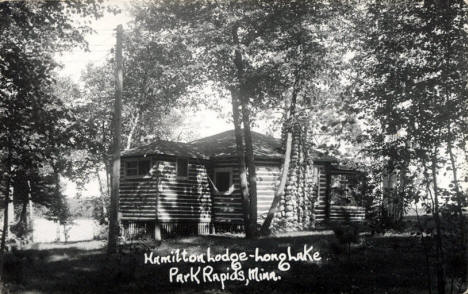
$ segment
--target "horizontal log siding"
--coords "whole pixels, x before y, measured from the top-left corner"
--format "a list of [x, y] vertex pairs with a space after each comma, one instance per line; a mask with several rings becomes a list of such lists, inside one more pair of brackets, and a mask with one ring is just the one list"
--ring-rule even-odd
[[158, 221], [162, 223], [167, 223], [178, 224], [186, 222], [193, 223], [207, 223], [211, 222], [212, 207], [211, 198], [206, 169], [203, 163], [193, 161], [189, 160], [188, 169], [188, 177], [185, 178], [177, 177], [176, 170], [176, 161], [159, 161], [158, 171], [160, 175], [160, 179], [158, 187], [159, 191], [158, 206]]
[[[126, 160], [122, 158], [120, 174], [120, 189], [119, 210], [121, 214], [121, 219], [124, 221], [130, 220], [139, 221], [150, 221], [154, 221], [156, 218], [157, 192], [157, 182], [155, 177], [125, 177], [124, 169]], [[128, 225], [128, 230], [141, 233], [139, 228], [126, 222], [125, 221], [126, 232]]]
[[[342, 221], [346, 220], [347, 215], [351, 221], [363, 221], [365, 218], [365, 211], [364, 207], [354, 206], [342, 206], [330, 205], [330, 221]], [[315, 209], [316, 213], [316, 221], [320, 223], [321, 222], [325, 221], [326, 197], [325, 193], [326, 189], [326, 179], [325, 170], [322, 166], [319, 169], [319, 185], [318, 196], [316, 205]]]
[[268, 213], [270, 208], [276, 191], [279, 184], [280, 176], [281, 169], [279, 164], [276, 165], [262, 166], [257, 167], [257, 198], [258, 222], [261, 224]]
[[[205, 163], [193, 160], [189, 162], [189, 175], [185, 178], [176, 177], [176, 165], [175, 158], [157, 157], [152, 159], [153, 172], [151, 177], [139, 178], [126, 178], [124, 174], [125, 158], [122, 160], [121, 171], [120, 196], [120, 209], [122, 220], [141, 223], [149, 221], [155, 222], [157, 219], [162, 225], [163, 235], [169, 235], [189, 231], [197, 234], [206, 233], [211, 230], [210, 223], [214, 223], [215, 227], [224, 226], [243, 226], [242, 203], [240, 189], [238, 162], [234, 159], [224, 160], [213, 160], [207, 170]], [[257, 160], [257, 194], [258, 222], [262, 222], [269, 209], [279, 182], [279, 178], [281, 170], [280, 161], [273, 161]], [[227, 168], [231, 168], [233, 173], [232, 178], [235, 189], [230, 195], [211, 195], [207, 173], [213, 179], [215, 168]], [[319, 168], [318, 176], [319, 180], [317, 201], [315, 205], [316, 221], [322, 223], [325, 219], [325, 196], [326, 184], [325, 169], [321, 166], [315, 166]], [[363, 220], [365, 217], [364, 208], [348, 206], [344, 207], [332, 206], [330, 210], [330, 220], [343, 221], [348, 214], [351, 220]]]
[[[232, 179], [235, 190], [229, 195], [217, 195], [213, 194], [213, 223], [220, 223], [243, 224], [242, 201], [240, 187], [239, 171], [238, 162], [233, 160], [218, 161], [220, 160], [214, 162], [210, 169], [210, 177], [214, 178], [214, 168], [232, 168]], [[256, 161], [257, 171], [257, 204], [258, 218], [259, 223], [267, 213], [271, 205], [276, 188], [279, 182], [280, 168], [279, 161]]]
[[120, 192], [120, 211], [122, 215], [122, 220], [142, 221], [157, 220], [161, 223], [167, 223], [164, 227], [168, 226], [171, 223], [177, 223], [178, 227], [182, 223], [207, 223], [211, 222], [211, 198], [206, 169], [203, 163], [190, 160], [188, 168], [189, 172], [188, 177], [182, 178], [176, 176], [176, 163], [175, 159], [161, 158], [152, 158], [153, 173], [151, 177], [139, 178], [126, 178], [124, 173], [125, 159], [122, 162]]

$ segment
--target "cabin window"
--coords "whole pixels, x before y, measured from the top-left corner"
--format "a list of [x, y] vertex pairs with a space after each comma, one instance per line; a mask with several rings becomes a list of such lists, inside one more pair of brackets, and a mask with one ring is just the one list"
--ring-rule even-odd
[[221, 172], [216, 172], [215, 178], [216, 184], [216, 186], [219, 192], [226, 192], [229, 190], [231, 183], [231, 173], [228, 171], [219, 171]]
[[176, 162], [176, 169], [177, 177], [188, 177], [188, 160], [186, 159], [177, 159]]
[[214, 183], [219, 193], [226, 194], [224, 195], [230, 194], [230, 190], [232, 186], [232, 168], [215, 168], [214, 173]]
[[150, 170], [150, 160], [134, 160], [130, 161], [126, 161], [126, 167], [125, 171], [126, 176], [144, 176], [149, 174]]

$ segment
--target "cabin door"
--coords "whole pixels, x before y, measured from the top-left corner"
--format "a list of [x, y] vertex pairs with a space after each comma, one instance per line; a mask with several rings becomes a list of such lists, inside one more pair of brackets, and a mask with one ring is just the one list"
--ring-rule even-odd
[[232, 169], [228, 168], [215, 168], [214, 171], [214, 183], [217, 189], [219, 194], [224, 195], [230, 195], [233, 191], [234, 189], [232, 181]]

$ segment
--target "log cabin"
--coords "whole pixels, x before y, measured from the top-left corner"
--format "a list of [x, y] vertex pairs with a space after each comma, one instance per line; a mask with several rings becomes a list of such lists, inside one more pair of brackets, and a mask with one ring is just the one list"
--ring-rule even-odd
[[[232, 130], [187, 143], [164, 141], [160, 140], [146, 145], [123, 151], [121, 158], [121, 172], [119, 213], [124, 239], [140, 238], [159, 238], [179, 234], [208, 234], [218, 231], [241, 231], [243, 227], [243, 214], [239, 175], [239, 168], [234, 131]], [[365, 215], [363, 207], [353, 202], [340, 199], [334, 191], [346, 184], [341, 179], [332, 183], [333, 176], [345, 176], [353, 171], [340, 169], [336, 159], [316, 151], [312, 151], [300, 179], [295, 176], [290, 177], [273, 224], [276, 228], [308, 229], [325, 220], [339, 220], [349, 216], [352, 220], [363, 220]], [[257, 170], [257, 188], [258, 224], [266, 217], [278, 185], [284, 156], [280, 140], [260, 133], [252, 132], [254, 156]]]

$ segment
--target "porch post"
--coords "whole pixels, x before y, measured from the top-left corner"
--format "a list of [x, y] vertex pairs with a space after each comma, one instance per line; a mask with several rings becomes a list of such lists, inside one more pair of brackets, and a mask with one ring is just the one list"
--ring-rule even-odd
[[155, 241], [160, 241], [162, 240], [161, 229], [161, 224], [159, 220], [159, 206], [160, 200], [159, 202], [160, 190], [160, 179], [159, 175], [160, 167], [160, 161], [157, 161], [156, 165], [155, 167], [153, 163], [153, 167], [156, 171], [152, 176], [153, 180], [155, 180], [156, 184], [156, 201], [155, 216], [154, 237]]
[[[159, 190], [156, 194], [156, 205], [155, 218], [154, 235], [155, 241], [160, 241], [162, 240], [161, 229], [161, 224], [159, 220], [158, 214], [159, 208]], [[159, 188], [159, 183], [158, 185], [158, 190]]]
[[156, 241], [160, 241], [162, 240], [161, 231], [161, 225], [159, 221], [157, 219], [155, 222], [154, 237]]

